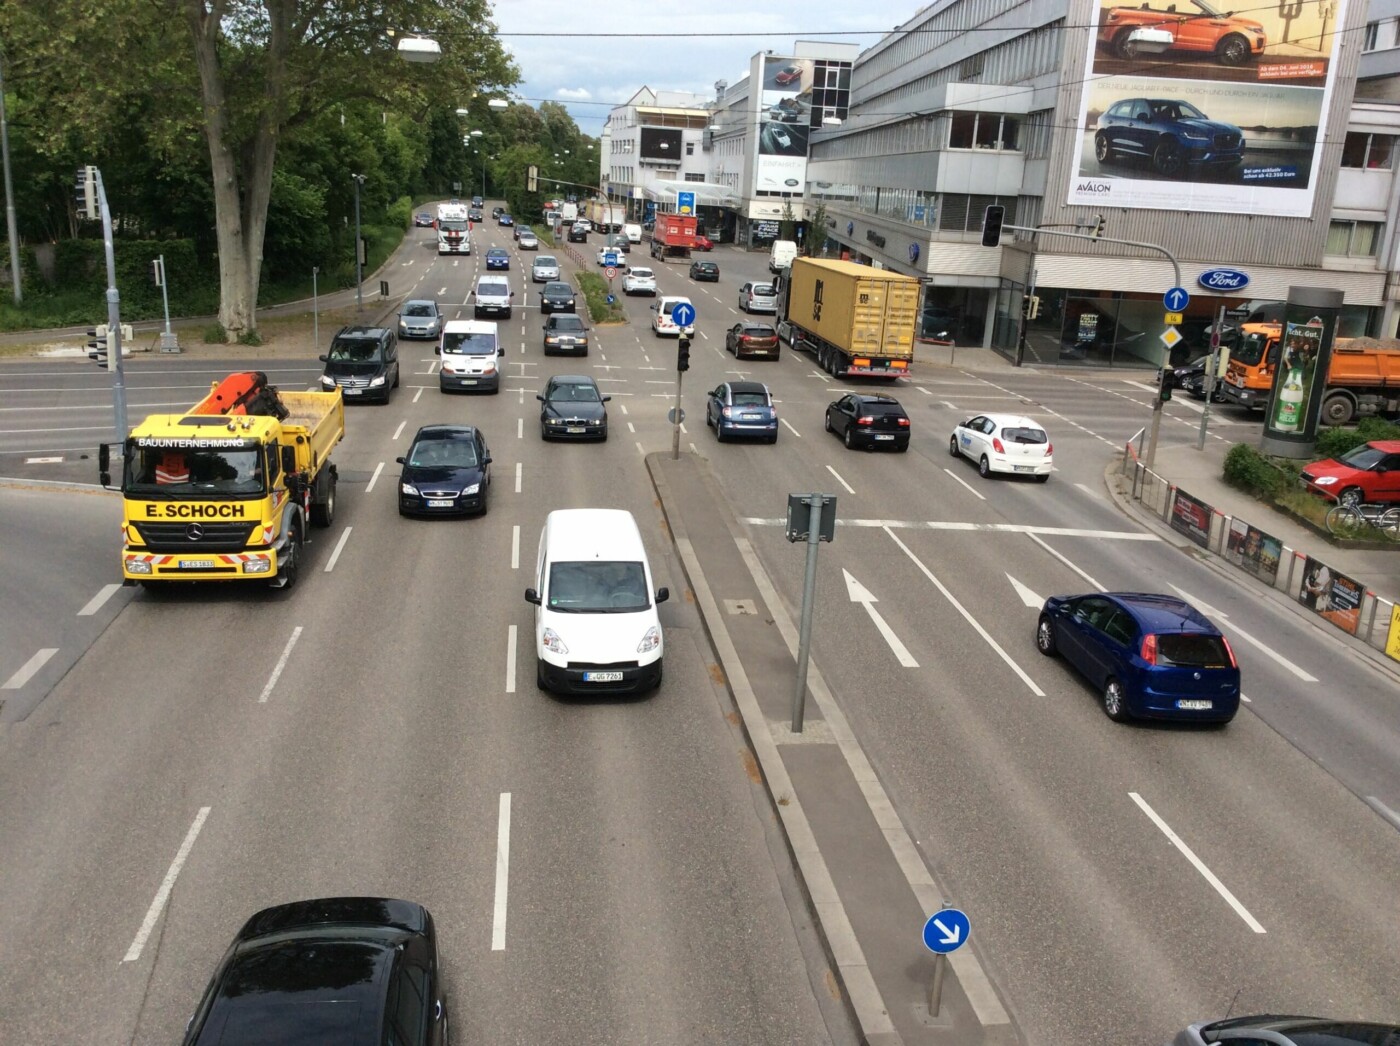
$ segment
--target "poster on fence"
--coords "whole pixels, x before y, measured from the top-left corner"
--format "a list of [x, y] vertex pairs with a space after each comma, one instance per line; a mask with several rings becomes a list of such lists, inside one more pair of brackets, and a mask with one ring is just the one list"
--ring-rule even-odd
[[1400, 605], [1394, 605], [1392, 609], [1385, 650], [1386, 654], [1393, 659], [1400, 661]]
[[1202, 548], [1209, 548], [1209, 541], [1212, 510], [1210, 506], [1187, 494], [1183, 491], [1177, 490], [1173, 501], [1170, 522], [1172, 527], [1190, 538]]
[[1330, 568], [1325, 563], [1307, 556], [1297, 597], [1302, 604], [1350, 634], [1355, 634], [1359, 625], [1363, 588], [1354, 580]]
[[1225, 554], [1227, 560], [1272, 586], [1276, 583], [1282, 549], [1281, 540], [1261, 531], [1246, 522], [1232, 518], [1228, 534]]

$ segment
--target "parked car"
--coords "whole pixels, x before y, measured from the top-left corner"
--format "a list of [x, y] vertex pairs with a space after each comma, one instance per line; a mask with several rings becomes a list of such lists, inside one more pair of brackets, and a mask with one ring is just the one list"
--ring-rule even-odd
[[574, 312], [576, 299], [574, 289], [570, 284], [560, 281], [552, 281], [544, 285], [540, 292], [540, 306], [542, 315], [546, 315], [556, 312]]
[[537, 255], [531, 266], [531, 280], [536, 283], [560, 280], [560, 268], [556, 257], [548, 255]]
[[551, 314], [543, 326], [543, 351], [546, 356], [559, 354], [588, 355], [589, 335], [582, 318], [573, 312]]
[[508, 213], [503, 212], [497, 216], [498, 226], [503, 227], [512, 227], [515, 223], [512, 215]]
[[415, 227], [432, 227], [434, 224], [434, 216], [429, 212], [418, 212], [414, 218], [414, 223]]
[[949, 441], [949, 452], [953, 457], [964, 456], [977, 463], [980, 476], [987, 477], [991, 472], [1033, 475], [1038, 482], [1047, 482], [1053, 469], [1053, 446], [1044, 428], [1032, 420], [1021, 415], [988, 414], [972, 417], [955, 427]]
[[394, 1042], [409, 1046], [447, 1046], [448, 1016], [441, 980], [434, 923], [428, 911], [419, 904], [395, 899], [340, 897], [295, 902], [261, 910], [243, 925], [220, 961], [184, 1033], [183, 1046], [225, 1046], [232, 1043], [309, 1043]]
[[416, 338], [435, 339], [440, 335], [442, 326], [442, 315], [436, 302], [428, 299], [416, 299], [405, 302], [400, 312], [398, 333], [400, 338]]
[[332, 390], [338, 387], [347, 401], [376, 399], [387, 404], [394, 388], [399, 387], [400, 375], [396, 334], [390, 329], [351, 324], [340, 329], [333, 339], [328, 353], [318, 358], [325, 366], [320, 381], [322, 389]]
[[657, 295], [657, 286], [653, 270], [646, 267], [630, 267], [624, 275], [622, 285], [624, 295], [639, 295], [643, 294], [653, 296]]
[[1348, 452], [1335, 459], [1326, 459], [1309, 464], [1301, 472], [1302, 482], [1309, 491], [1325, 498], [1347, 504], [1400, 502], [1400, 441], [1371, 441]]
[[402, 466], [398, 502], [399, 515], [438, 515], [487, 514], [491, 456], [483, 435], [474, 426], [441, 424], [425, 426], [419, 429], [405, 455], [395, 458]]
[[1181, 0], [1182, 11], [1178, 12], [1176, 2], [1159, 9], [1144, 4], [1139, 7], [1110, 7], [1104, 14], [1098, 37], [1099, 43], [1112, 49], [1117, 56], [1127, 61], [1137, 61], [1162, 49], [1160, 44], [1148, 46], [1139, 43], [1133, 31], [1142, 28], [1164, 31], [1171, 37], [1166, 49], [1187, 52], [1210, 54], [1222, 65], [1235, 66], [1261, 57], [1267, 44], [1266, 30], [1260, 22], [1236, 16], [1233, 12], [1220, 13], [1203, 0]]
[[777, 359], [781, 350], [777, 330], [770, 324], [746, 320], [735, 324], [726, 333], [726, 351], [734, 354], [739, 359], [758, 357]]
[[1045, 601], [1036, 627], [1036, 646], [1045, 656], [1061, 655], [1100, 692], [1104, 712], [1117, 723], [1139, 717], [1227, 723], [1236, 715], [1240, 699], [1240, 671], [1229, 642], [1210, 620], [1182, 598], [1152, 593], [1093, 593], [1085, 595], [1051, 597]]
[[902, 452], [908, 449], [911, 431], [910, 419], [901, 404], [894, 398], [882, 395], [853, 394], [843, 395], [826, 407], [824, 429], [841, 437], [849, 450], [861, 446], [872, 451], [884, 445]]
[[[1210, 361], [1210, 355], [1206, 354], [1198, 357], [1187, 363], [1171, 368], [1173, 386], [1184, 390], [1195, 399], [1205, 399], [1205, 373]], [[1210, 401], [1217, 403], [1225, 402], [1226, 398], [1223, 392], [1224, 378], [1216, 377]], [[1162, 373], [1160, 367], [1157, 376], [1157, 383], [1160, 388]]]
[[769, 443], [777, 443], [779, 421], [769, 388], [761, 383], [749, 381], [724, 382], [710, 392], [707, 398], [706, 425], [713, 428], [719, 443], [732, 436], [745, 436], [762, 437]]
[[576, 222], [568, 227], [567, 241], [571, 243], [580, 243], [587, 242], [587, 229]]
[[1147, 160], [1158, 174], [1166, 178], [1177, 178], [1205, 170], [1224, 171], [1239, 165], [1244, 155], [1245, 141], [1243, 131], [1234, 124], [1213, 120], [1185, 100], [1158, 98], [1131, 98], [1114, 103], [1099, 117], [1094, 139], [1096, 157], [1100, 164], [1111, 164], [1126, 156]]
[[714, 242], [706, 235], [697, 233], [695, 237], [695, 244], [694, 249], [699, 251], [708, 252], [714, 250]]
[[764, 283], [746, 282], [740, 288], [738, 294], [738, 306], [740, 310], [749, 313], [759, 312], [766, 313], [776, 313], [776, 290], [772, 284]]
[[508, 251], [503, 248], [489, 248], [485, 255], [486, 270], [508, 270], [510, 266], [510, 256]]
[[720, 270], [718, 265], [712, 261], [700, 260], [694, 260], [689, 267], [689, 277], [696, 282], [719, 282], [720, 276]]
[[548, 380], [544, 392], [536, 396], [541, 403], [541, 439], [607, 439], [607, 413], [605, 404], [610, 400], [609, 396], [601, 394], [593, 377], [577, 375], [555, 375]]
[[1306, 1016], [1267, 1014], [1197, 1022], [1176, 1034], [1171, 1046], [1230, 1046], [1233, 1042], [1245, 1046], [1268, 1043], [1278, 1046], [1370, 1046], [1400, 1042], [1400, 1025], [1372, 1023]]
[[532, 231], [527, 229], [519, 231], [516, 237], [518, 249], [523, 250], [538, 250], [539, 242], [537, 235]]

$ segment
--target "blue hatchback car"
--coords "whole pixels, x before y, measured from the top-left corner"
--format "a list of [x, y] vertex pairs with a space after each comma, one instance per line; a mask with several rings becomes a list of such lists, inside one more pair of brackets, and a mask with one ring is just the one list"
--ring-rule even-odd
[[1036, 646], [1045, 656], [1061, 655], [1101, 692], [1104, 712], [1117, 723], [1136, 718], [1175, 719], [1226, 724], [1237, 714], [1240, 697], [1240, 672], [1230, 644], [1210, 620], [1185, 601], [1173, 596], [1147, 593], [1093, 593], [1088, 595], [1051, 597], [1045, 602], [1037, 625]]
[[508, 270], [510, 266], [510, 256], [507, 250], [500, 248], [490, 248], [486, 254], [486, 270]]
[[776, 443], [778, 438], [778, 418], [769, 389], [763, 383], [747, 381], [724, 382], [710, 392], [707, 399], [706, 424], [715, 430], [717, 440], [722, 442], [728, 438], [745, 436], [762, 438], [769, 443]]

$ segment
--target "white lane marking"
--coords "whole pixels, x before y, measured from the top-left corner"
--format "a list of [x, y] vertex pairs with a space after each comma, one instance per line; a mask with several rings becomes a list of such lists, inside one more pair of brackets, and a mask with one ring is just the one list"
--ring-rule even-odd
[[685, 426], [684, 422], [679, 422], [679, 428], [682, 433], [689, 435], [688, 431]]
[[1397, 813], [1376, 797], [1372, 796], [1367, 796], [1364, 801], [1384, 817], [1386, 817], [1396, 828], [1400, 828], [1400, 813]]
[[62, 463], [65, 459], [61, 456], [44, 456], [40, 457], [30, 457], [25, 459], [25, 464], [37, 464]]
[[1130, 791], [1129, 795], [1138, 806], [1156, 825], [1197, 870], [1218, 892], [1254, 932], [1261, 934], [1268, 932], [1264, 928], [1195, 854], [1191, 849], [1152, 808], [1138, 793]]
[[1018, 676], [1036, 696], [1044, 697], [1045, 693], [1037, 685], [943, 584], [923, 563], [895, 534], [891, 528], [883, 527], [886, 533], [898, 545], [920, 570], [939, 590], [944, 597]]
[[796, 438], [801, 438], [801, 434], [784, 418], [780, 418], [781, 423], [791, 431]]
[[967, 490], [979, 499], [985, 501], [987, 498], [951, 470], [945, 467], [943, 470], [946, 474], [960, 484]]
[[619, 404], [622, 413], [625, 415], [629, 412], [628, 411], [626, 404]]
[[1012, 585], [1017, 595], [1027, 608], [1038, 608], [1044, 606], [1044, 600], [1029, 588], [1008, 573], [1005, 575]]
[[399, 423], [391, 438], [393, 440], [398, 440], [406, 425], [406, 420]]
[[1251, 634], [1243, 630], [1229, 618], [1227, 614], [1194, 597], [1174, 584], [1169, 584], [1182, 598], [1197, 607], [1200, 611], [1213, 619], [1217, 618], [1233, 632], [1304, 682], [1318, 682], [1316, 678]]
[[[949, 401], [945, 400], [941, 400], [940, 403], [949, 408], [955, 410], [957, 409], [955, 404]], [[988, 398], [986, 397], [973, 397], [976, 398]]]
[[492, 926], [492, 951], [504, 950], [507, 909], [510, 825], [511, 815], [511, 792], [502, 792], [499, 801], [498, 830], [498, 844], [496, 862], [496, 879]]
[[[1025, 524], [979, 523], [956, 521], [920, 521], [874, 518], [861, 518], [845, 520], [837, 518], [837, 527], [910, 529], [936, 531], [997, 532], [1013, 534], [1040, 534], [1050, 536], [1077, 537], [1098, 540], [1161, 541], [1155, 534], [1040, 526]], [[787, 526], [787, 519], [780, 517], [743, 517], [742, 522], [752, 526]]]
[[120, 583], [111, 583], [102, 587], [79, 612], [77, 616], [92, 616], [101, 608], [114, 593], [122, 587]]
[[366, 494], [372, 493], [375, 485], [385, 466], [384, 462], [377, 463], [377, 465], [366, 488]]
[[6, 690], [19, 690], [58, 652], [58, 648], [41, 648], [0, 687]]
[[643, 446], [640, 441], [635, 441], [635, 445], [639, 453], [645, 456], [646, 452]]
[[855, 493], [854, 489], [836, 471], [832, 466], [828, 465], [825, 467], [845, 489], [848, 493], [853, 494]]
[[916, 389], [921, 393], [930, 397], [932, 394], [928, 389], [921, 386], [915, 386]]
[[201, 807], [156, 893], [155, 897], [136, 935], [122, 961], [132, 962], [138, 959], [168, 899], [174, 884], [210, 812], [212, 807]]
[[523, 439], [523, 417], [517, 419], [517, 439]]
[[521, 493], [522, 489], [523, 463], [517, 462], [515, 469], [515, 475], [514, 492]]
[[337, 542], [331, 556], [328, 561], [323, 572], [331, 572], [336, 564], [341, 553], [354, 527], [347, 526]]
[[1036, 533], [1027, 531], [1027, 535], [1047, 552], [1081, 577], [1099, 591], [1106, 591], [1105, 587], [1059, 552], [1051, 547]]
[[438, 292], [438, 296], [441, 297], [446, 295], [447, 289], [446, 287], [441, 287]]
[[520, 535], [520, 529], [519, 525], [514, 525], [512, 533], [511, 569], [519, 569]]
[[517, 640], [517, 625], [510, 625], [508, 629], [508, 643], [506, 673], [506, 693], [514, 693], [516, 689], [516, 662]]
[[635, 426], [630, 421], [626, 423], [629, 430], [629, 434], [635, 434]]
[[862, 605], [902, 666], [908, 668], [918, 668], [918, 664], [906, 647], [872, 604], [879, 600], [848, 571], [843, 568], [842, 572], [846, 583], [848, 595], [851, 600]]
[[1252, 703], [1252, 700], [1245, 694], [1241, 693], [1240, 696], [1241, 700], [1247, 703]]
[[424, 391], [424, 387], [420, 386], [417, 390], [412, 400], [413, 403], [418, 403]]
[[271, 675], [259, 698], [259, 703], [266, 703], [286, 665], [293, 649], [297, 642], [303, 630], [303, 626], [295, 626], [287, 643], [273, 670]]
[[1074, 486], [1079, 489], [1092, 498], [1096, 500], [1102, 501], [1103, 499], [1100, 493], [1081, 483], [1075, 483]]

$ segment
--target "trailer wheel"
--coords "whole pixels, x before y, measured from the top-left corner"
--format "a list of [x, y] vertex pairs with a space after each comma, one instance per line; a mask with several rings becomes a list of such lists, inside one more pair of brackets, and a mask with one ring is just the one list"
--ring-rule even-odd
[[336, 474], [331, 472], [326, 482], [325, 498], [313, 503], [311, 509], [311, 521], [313, 525], [322, 528], [330, 527], [334, 521], [335, 513], [337, 478]]
[[1333, 392], [1324, 399], [1321, 411], [1321, 422], [1331, 426], [1337, 426], [1347, 424], [1354, 418], [1356, 411], [1356, 404], [1351, 395], [1345, 392]]

